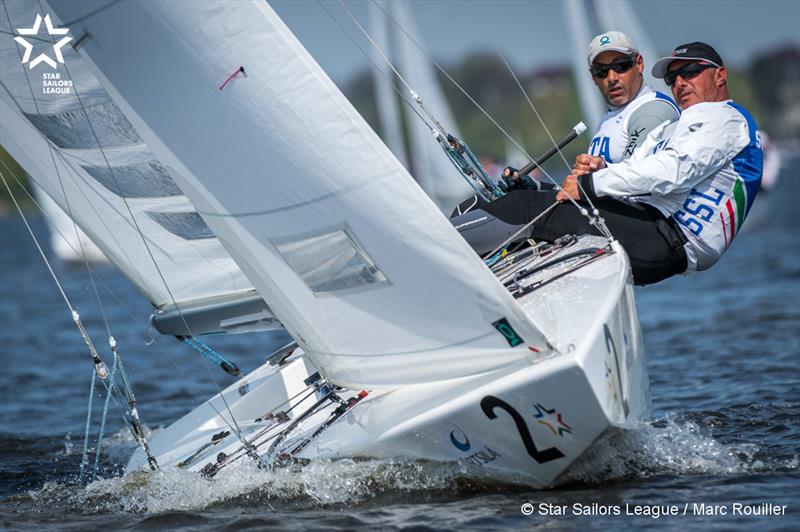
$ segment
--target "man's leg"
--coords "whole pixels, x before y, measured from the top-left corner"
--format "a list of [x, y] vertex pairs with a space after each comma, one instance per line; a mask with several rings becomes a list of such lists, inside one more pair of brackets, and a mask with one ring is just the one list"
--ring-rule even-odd
[[[594, 202], [611, 233], [617, 238], [630, 257], [635, 284], [651, 284], [685, 271], [687, 265], [682, 236], [656, 208], [605, 197]], [[486, 253], [554, 204], [556, 193], [547, 191], [515, 191], [470, 213], [472, 220], [453, 219], [454, 224], [479, 253]], [[601, 235], [571, 202], [557, 204], [518, 238], [532, 237], [537, 240], [551, 241], [568, 233]], [[481, 250], [472, 242], [473, 236], [480, 236]], [[488, 244], [487, 235], [495, 236], [492, 246]]]

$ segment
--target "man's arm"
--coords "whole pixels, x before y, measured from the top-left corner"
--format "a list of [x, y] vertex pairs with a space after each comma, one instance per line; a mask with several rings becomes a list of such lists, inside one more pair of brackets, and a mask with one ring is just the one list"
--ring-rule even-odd
[[579, 178], [581, 185], [591, 196], [632, 196], [652, 193], [662, 195], [677, 191], [687, 190], [726, 164], [749, 143], [748, 124], [739, 113], [724, 106], [699, 103], [685, 110], [672, 135], [661, 150], [642, 156], [638, 152], [636, 157], [610, 165], [605, 169]]
[[[622, 160], [629, 158], [637, 148], [641, 146], [646, 140], [648, 135], [657, 127], [665, 123], [675, 122], [680, 116], [676, 106], [662, 99], [655, 99], [644, 104], [633, 112], [628, 122], [627, 135], [628, 141], [623, 152]], [[577, 156], [572, 169], [574, 175], [578, 176], [599, 170], [606, 166], [605, 161], [600, 157], [587, 154], [582, 154]]]
[[628, 121], [627, 134], [628, 141], [623, 152], [622, 160], [626, 159], [632, 155], [636, 148], [642, 145], [650, 132], [656, 127], [666, 122], [673, 122], [679, 119], [679, 113], [674, 105], [669, 102], [659, 98], [650, 101], [642, 105], [632, 113]]

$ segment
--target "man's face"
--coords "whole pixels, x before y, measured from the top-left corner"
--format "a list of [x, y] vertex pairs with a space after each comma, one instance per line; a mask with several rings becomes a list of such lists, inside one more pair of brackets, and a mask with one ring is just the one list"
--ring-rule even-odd
[[[594, 82], [600, 91], [604, 99], [609, 105], [617, 107], [623, 106], [630, 102], [641, 89], [643, 82], [642, 74], [644, 66], [642, 56], [637, 54], [634, 59], [632, 67], [623, 72], [616, 72], [613, 68], [609, 69], [605, 77], [592, 76]], [[607, 51], [598, 55], [592, 63], [593, 67], [608, 65], [625, 61], [630, 56], [619, 51]]]
[[[676, 60], [669, 64], [667, 73], [677, 74], [671, 88], [674, 99], [682, 110], [702, 102], [722, 101], [728, 98], [726, 83], [727, 74], [725, 67], [715, 67], [706, 62], [686, 60]], [[692, 71], [702, 66], [709, 66], [699, 71]], [[684, 69], [689, 66], [689, 70]]]

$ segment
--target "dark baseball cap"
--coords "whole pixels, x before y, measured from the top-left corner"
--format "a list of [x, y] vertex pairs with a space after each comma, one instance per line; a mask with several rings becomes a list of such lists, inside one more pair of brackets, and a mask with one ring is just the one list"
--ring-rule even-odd
[[719, 67], [724, 65], [722, 59], [712, 46], [702, 42], [692, 42], [677, 46], [669, 57], [665, 57], [658, 60], [654, 65], [651, 72], [654, 77], [659, 78], [664, 78], [669, 66], [673, 61], [680, 60], [687, 60], [704, 61]]

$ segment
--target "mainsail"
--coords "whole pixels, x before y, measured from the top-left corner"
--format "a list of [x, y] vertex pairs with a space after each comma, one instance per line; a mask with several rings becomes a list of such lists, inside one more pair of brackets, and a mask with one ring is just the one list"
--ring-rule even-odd
[[[23, 167], [38, 186], [91, 237], [107, 257], [127, 275], [158, 309], [175, 315], [177, 307], [185, 311], [213, 306], [217, 324], [198, 328], [182, 322], [164, 333], [188, 334], [220, 330], [219, 321], [237, 314], [229, 308], [239, 302], [247, 302], [246, 313], [254, 314], [253, 298], [261, 298], [180, 190], [165, 166], [142, 138], [76, 52], [68, 45], [61, 49], [64, 61], [55, 68], [42, 63], [30, 69], [30, 61], [23, 63], [22, 47], [13, 39], [19, 28], [32, 28], [38, 19], [41, 31], [27, 39], [36, 45], [36, 52], [53, 53], [53, 47], [41, 39], [52, 39], [45, 30], [52, 12], [42, 12], [38, 3], [4, 1], [0, 15], [0, 118], [0, 142]], [[66, 237], [76, 234], [70, 223]], [[276, 320], [268, 318], [268, 326], [275, 328]], [[228, 312], [220, 314], [219, 309], [225, 303]], [[258, 311], [267, 308], [262, 299]]]
[[[332, 382], [349, 386], [391, 385], [443, 379], [489, 371], [551, 352], [548, 341], [440, 212], [268, 5], [262, 2], [129, 2], [105, 3], [50, 1], [60, 21], [73, 21], [71, 31], [90, 35], [79, 50], [108, 94], [290, 333]], [[245, 72], [220, 89], [222, 82], [242, 67]]]

